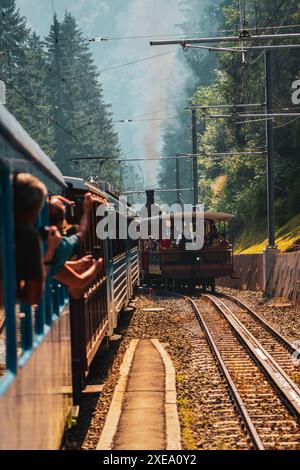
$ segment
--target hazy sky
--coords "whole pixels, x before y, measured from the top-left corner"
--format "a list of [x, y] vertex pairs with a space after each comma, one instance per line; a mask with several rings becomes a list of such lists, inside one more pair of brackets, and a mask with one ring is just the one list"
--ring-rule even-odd
[[[179, 6], [180, 0], [54, 0], [54, 7], [60, 19], [67, 9], [74, 15], [84, 34], [89, 38], [96, 37], [116, 37], [173, 34], [180, 33], [180, 29], [174, 25], [181, 22], [182, 18]], [[115, 119], [125, 119], [162, 110], [165, 112], [148, 117], [150, 118], [171, 116], [173, 111], [167, 108], [168, 88], [181, 87], [183, 78], [182, 67], [174, 52], [154, 59], [112, 71], [103, 72], [102, 77], [106, 101], [111, 103]], [[115, 40], [90, 45], [100, 71], [116, 65], [178, 49], [176, 47], [150, 47], [148, 38]], [[161, 150], [161, 127], [164, 122], [149, 121], [127, 124], [116, 124], [124, 154], [133, 157], [153, 155]], [[30, 26], [40, 35], [47, 35], [52, 18], [52, 0], [16, 0], [16, 4], [27, 19]], [[144, 167], [149, 185], [155, 180], [155, 172], [149, 164]], [[137, 148], [138, 152], [130, 153]]]

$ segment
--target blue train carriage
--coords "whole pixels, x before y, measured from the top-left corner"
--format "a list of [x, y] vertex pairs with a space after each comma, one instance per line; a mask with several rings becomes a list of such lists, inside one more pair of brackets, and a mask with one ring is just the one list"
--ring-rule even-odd
[[[13, 189], [12, 185], [14, 172], [28, 172], [38, 177], [46, 186], [50, 194], [58, 194], [65, 190], [66, 185], [62, 175], [54, 164], [7, 110], [1, 105], [0, 110], [0, 238], [2, 266], [2, 283], [3, 305], [0, 309], [0, 327], [2, 331], [0, 339], [0, 449], [56, 449], [60, 447], [66, 424], [71, 416], [72, 406], [71, 345], [68, 296], [64, 287], [58, 284], [52, 285], [48, 282], [42, 299], [38, 307], [30, 307], [19, 304], [16, 295], [13, 200]], [[47, 207], [45, 207], [39, 221], [41, 227], [47, 225]]]
[[[89, 235], [82, 249], [82, 256], [91, 254], [95, 257], [104, 257], [104, 268], [93, 285], [88, 290], [83, 298], [78, 300], [71, 300], [72, 361], [73, 367], [74, 402], [77, 403], [81, 391], [84, 387], [91, 363], [103, 340], [113, 335], [114, 330], [117, 326], [120, 313], [133, 296], [135, 287], [139, 284], [139, 263], [138, 242], [129, 239], [127, 229], [126, 236], [123, 240], [119, 236], [101, 240], [97, 235], [97, 225], [111, 210], [115, 213], [118, 236], [121, 217], [126, 228], [136, 218], [136, 214], [129, 206], [122, 203], [110, 184], [100, 183], [96, 186], [88, 183], [79, 178], [65, 177], [65, 181], [67, 185], [67, 196], [76, 202], [72, 223], [78, 223], [81, 216], [82, 201], [86, 192], [91, 192], [97, 199], [92, 214]], [[101, 212], [102, 216], [99, 216], [98, 206], [102, 205]]]

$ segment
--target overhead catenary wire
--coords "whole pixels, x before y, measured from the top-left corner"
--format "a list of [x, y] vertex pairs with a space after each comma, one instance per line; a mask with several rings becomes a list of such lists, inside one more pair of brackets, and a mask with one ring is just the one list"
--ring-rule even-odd
[[[252, 46], [256, 46], [257, 42], [261, 37], [268, 27], [270, 23], [276, 16], [278, 12], [282, 7], [287, 0], [282, 0], [282, 1], [275, 10], [273, 14], [269, 17], [268, 17], [263, 25], [257, 33], [257, 36]], [[242, 95], [243, 91], [246, 74], [249, 65], [254, 65], [260, 58], [264, 53], [264, 49], [261, 54], [253, 61], [249, 63], [247, 62], [243, 65], [245, 65], [242, 73], [240, 90], [238, 95], [240, 100]], [[281, 26], [283, 24], [286, 19], [287, 15], [284, 20], [281, 22]], [[278, 33], [279, 29], [277, 29], [276, 34]], [[271, 41], [270, 45], [273, 42]]]
[[[294, 5], [295, 1], [296, 0], [292, 0], [292, 2], [289, 9], [281, 23], [281, 25], [276, 31], [277, 34], [281, 26], [283, 26], [283, 25], [287, 18], [290, 13], [290, 12]], [[251, 62], [251, 65], [253, 65], [257, 63], [260, 59], [264, 53], [265, 51], [264, 49], [259, 56]], [[272, 44], [272, 41], [270, 41], [269, 46]]]
[[237, 119], [245, 117], [246, 118], [264, 118], [265, 120], [268, 118], [273, 118], [296, 117], [300, 117], [300, 113], [278, 113], [262, 114], [258, 113], [254, 114], [248, 113], [250, 114], [235, 113], [231, 113], [233, 114], [213, 114], [202, 117], [205, 119], [227, 119], [225, 118]]
[[156, 59], [156, 58], [171, 54], [176, 52], [176, 50], [172, 50], [167, 52], [151, 56], [145, 57], [129, 62], [117, 65], [103, 69], [100, 69], [99, 72], [100, 74], [103, 73], [127, 66], [132, 65], [146, 61]]
[[70, 130], [67, 129], [57, 121], [41, 110], [31, 99], [27, 97], [21, 92], [12, 84], [5, 79], [4, 80], [1, 76], [0, 79], [1, 80], [16, 93], [25, 101], [29, 103], [37, 112], [47, 120], [58, 127], [64, 132], [75, 140], [77, 144], [79, 144], [82, 149], [87, 153], [87, 149], [77, 137], [77, 136], [73, 134]]
[[154, 118], [136, 119], [130, 119], [118, 120], [114, 120], [111, 122], [116, 123], [131, 123], [140, 122], [159, 121], [164, 121], [179, 120], [182, 118], [180, 117], [163, 117], [161, 118]]
[[[96, 73], [100, 74], [115, 70], [121, 68], [151, 60], [164, 56], [169, 55], [176, 52], [178, 50], [172, 50], [167, 52], [146, 57], [141, 58], [133, 61], [120, 64], [102, 69], [99, 69]], [[66, 83], [71, 79], [80, 79], [85, 77], [89, 75], [93, 75], [95, 73], [93, 72], [84, 72], [86, 73], [75, 75], [69, 75], [66, 77], [62, 77], [60, 80], [65, 83]]]
[[297, 117], [296, 117], [290, 120], [289, 122], [281, 124], [281, 125], [274, 126], [273, 129], [278, 129], [286, 127], [292, 124], [300, 119], [300, 116], [299, 116]]
[[[286, 0], [282, 0], [282, 1], [279, 6], [275, 9], [274, 13], [268, 18], [266, 20], [260, 31], [257, 31], [257, 37], [252, 45], [252, 47], [256, 45], [258, 40], [261, 36], [268, 28], [268, 26], [270, 23], [276, 16], [284, 4]], [[255, 60], [248, 62], [246, 62], [245, 67], [244, 67], [241, 79], [241, 86], [240, 91], [239, 98], [241, 98], [243, 91], [245, 81], [246, 77], [246, 73], [249, 65], [251, 66], [256, 64], [260, 59], [262, 57], [266, 50], [264, 49], [258, 56]], [[289, 10], [278, 28], [276, 30], [276, 35], [280, 29], [280, 26], [282, 26], [286, 20], [287, 17], [290, 11], [291, 10]], [[269, 45], [271, 45], [273, 41], [270, 41]]]
[[[185, 158], [191, 159], [195, 158], [195, 154], [183, 154], [179, 155], [170, 157], [138, 158], [132, 158], [128, 159], [124, 158], [115, 158], [114, 161], [120, 163], [141, 162], [141, 161], [150, 163], [154, 161], [158, 161], [161, 162], [171, 160], [176, 161]], [[209, 157], [215, 160], [236, 156], [251, 156], [265, 155], [266, 151], [255, 151], [257, 150], [249, 151], [242, 152], [228, 152], [224, 153], [216, 152], [215, 153], [203, 152], [196, 155], [198, 158], [205, 157]], [[72, 158], [68, 160], [74, 163], [78, 163], [81, 161], [107, 161], [107, 157], [82, 157], [78, 158]]]
[[[160, 113], [165, 112], [165, 110], [160, 110], [149, 113], [145, 113], [145, 114], [138, 115], [132, 118], [122, 119], [115, 119], [110, 122], [115, 123], [129, 123], [140, 122], [155, 121], [159, 121], [178, 120], [182, 118], [178, 117], [167, 117], [147, 119], [143, 119], [141, 118], [145, 117]], [[72, 131], [79, 130], [88, 126], [92, 124], [98, 120], [99, 119], [91, 120], [90, 120], [84, 124], [83, 124], [79, 127], [72, 130]], [[80, 118], [84, 120], [84, 117]]]
[[[235, 28], [225, 29], [214, 31], [205, 30], [186, 33], [161, 34], [134, 35], [130, 36], [100, 36], [87, 39], [89, 43], [99, 43], [104, 42], [124, 40], [143, 39], [159, 38], [168, 37], [182, 37], [183, 35], [187, 38], [188, 36], [192, 36], [204, 34], [212, 34], [216, 35], [220, 33], [231, 33], [235, 31]], [[288, 29], [299, 28], [300, 24], [291, 24], [284, 26], [280, 25], [252, 28], [247, 28], [247, 31], [254, 32], [258, 33], [260, 29], [268, 30], [277, 29]]]

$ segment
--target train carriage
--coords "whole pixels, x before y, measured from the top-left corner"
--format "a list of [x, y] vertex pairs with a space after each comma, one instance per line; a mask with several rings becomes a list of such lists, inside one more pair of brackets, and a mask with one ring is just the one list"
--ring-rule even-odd
[[[1, 252], [0, 307], [0, 449], [38, 449], [51, 450], [60, 448], [63, 436], [71, 421], [73, 408], [85, 383], [91, 363], [102, 341], [112, 335], [123, 307], [128, 303], [139, 281], [138, 244], [127, 239], [117, 239], [99, 240], [96, 235], [97, 211], [99, 205], [112, 209], [125, 218], [126, 226], [136, 215], [129, 207], [122, 205], [117, 195], [113, 194], [108, 184], [101, 189], [75, 178], [65, 178], [54, 164], [7, 110], [3, 105], [0, 109], [0, 248]], [[76, 224], [80, 220], [84, 195], [91, 191], [96, 199], [93, 209], [88, 236], [82, 247], [81, 255], [92, 254], [105, 260], [103, 269], [81, 299], [71, 299], [66, 288], [48, 277], [43, 296], [38, 306], [21, 305], [16, 296], [13, 178], [16, 172], [26, 172], [37, 176], [47, 187], [49, 195], [64, 195], [76, 202], [69, 215], [69, 222]], [[37, 223], [37, 228], [49, 225], [48, 204], [46, 204]]]
[[[65, 181], [68, 187], [67, 194], [68, 198], [75, 201], [75, 206], [72, 210], [73, 214], [69, 220], [75, 224], [80, 220], [84, 195], [89, 191], [96, 198], [90, 224], [89, 236], [83, 245], [81, 251], [81, 256], [90, 255], [104, 258], [104, 268], [82, 299], [76, 300], [71, 299], [70, 306], [71, 317], [73, 378], [74, 394], [76, 403], [83, 387], [92, 361], [103, 339], [112, 335], [114, 330], [117, 326], [120, 313], [130, 300], [139, 281], [139, 274], [138, 251], [137, 243], [132, 243], [127, 236], [123, 239], [120, 238], [118, 228], [122, 217], [126, 228], [132, 219], [136, 217], [136, 213], [122, 203], [110, 184], [104, 183], [97, 187], [78, 178], [65, 177]], [[104, 206], [101, 212], [105, 214], [113, 210], [116, 216], [117, 225], [116, 238], [101, 240], [97, 237], [97, 224], [101, 221], [101, 217], [97, 216], [97, 210], [100, 205]]]
[[203, 248], [188, 250], [188, 238], [186, 242], [186, 248], [174, 235], [179, 233], [182, 239], [182, 232], [193, 234], [195, 227], [196, 213], [184, 213], [178, 212], [147, 219], [142, 222], [147, 224], [151, 223], [159, 225], [159, 236], [155, 237], [149, 232], [149, 239], [141, 241], [141, 255], [143, 279], [147, 282], [160, 284], [163, 280], [168, 286], [169, 282], [174, 286], [187, 286], [191, 287], [202, 286], [204, 290], [210, 285], [214, 291], [216, 279], [234, 274], [233, 273], [232, 221], [234, 217], [230, 214], [224, 213], [204, 212]]
[[[14, 172], [28, 172], [38, 177], [47, 187], [50, 194], [61, 194], [66, 188], [64, 178], [56, 166], [30, 137], [4, 106], [0, 106], [0, 245], [2, 264], [2, 276], [0, 287], [2, 291], [3, 305], [0, 309], [1, 351], [2, 370], [0, 374], [0, 449], [55, 449], [59, 448], [66, 425], [72, 413], [71, 345], [70, 340], [69, 299], [66, 289], [61, 285], [48, 280], [42, 300], [36, 308], [20, 304], [16, 297], [13, 184]], [[48, 225], [48, 212], [46, 206], [37, 223], [38, 227]]]

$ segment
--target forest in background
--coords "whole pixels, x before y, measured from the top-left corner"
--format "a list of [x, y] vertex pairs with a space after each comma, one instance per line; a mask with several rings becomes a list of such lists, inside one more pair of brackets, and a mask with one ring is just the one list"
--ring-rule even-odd
[[[80, 30], [73, 16], [68, 11], [60, 22], [55, 15], [47, 38], [41, 38], [27, 26], [26, 20], [16, 7], [15, 0], [1, 0], [0, 17], [0, 51], [5, 54], [0, 56], [0, 79], [6, 84], [7, 100], [7, 108], [55, 162], [63, 174], [81, 177], [88, 179], [92, 177], [109, 181], [119, 187], [130, 173], [132, 179], [134, 174], [126, 169], [120, 171], [120, 164], [116, 161], [121, 155], [118, 136], [113, 127], [111, 108], [104, 100], [100, 76], [89, 48], [89, 43]], [[85, 161], [72, 162], [73, 158], [102, 157], [107, 158], [109, 162]]]
[[[0, 17], [0, 52], [0, 78], [6, 83], [8, 108], [65, 174], [86, 178], [97, 177], [111, 182], [120, 188], [142, 186], [142, 179], [128, 166], [120, 165], [121, 148], [113, 124], [111, 108], [104, 100], [100, 76], [90, 51], [88, 42], [81, 32], [73, 16], [68, 11], [60, 22], [55, 16], [47, 38], [42, 38], [29, 28], [17, 9], [14, 0], [1, 0]], [[242, 66], [240, 56], [226, 52], [217, 53], [188, 49], [177, 53], [189, 72], [184, 88], [173, 87], [170, 79], [169, 106], [174, 108], [176, 120], [168, 121], [163, 130], [164, 144], [162, 156], [168, 157], [180, 152], [191, 152], [191, 118], [185, 108], [188, 103], [200, 104], [264, 102], [264, 62], [261, 53], [252, 53], [246, 66]], [[234, 213], [240, 230], [266, 219], [266, 162], [264, 156], [230, 157], [219, 160], [207, 157], [199, 159], [199, 186], [200, 202], [204, 202], [206, 209], [222, 210]], [[274, 121], [275, 153], [276, 201], [277, 224], [281, 226], [299, 212], [300, 186], [298, 179], [299, 170], [300, 120], [279, 120]], [[198, 114], [198, 130], [199, 150], [210, 153], [261, 150], [265, 144], [265, 124], [261, 122], [241, 125], [229, 120], [203, 120]], [[180, 26], [184, 36], [198, 35], [239, 34], [239, 20], [238, 1], [182, 0], [181, 5], [185, 20]], [[293, 32], [298, 30], [287, 26], [300, 24], [300, 0], [246, 0], [247, 23], [246, 27], [261, 34], [280, 31], [279, 26], [286, 27], [284, 31]], [[297, 51], [273, 52], [274, 111], [291, 108], [292, 82], [298, 78], [300, 70]], [[165, 160], [161, 165], [158, 187], [167, 189], [176, 187], [174, 160]], [[191, 160], [180, 161], [180, 183], [182, 188], [191, 188], [192, 176]], [[107, 162], [90, 161], [73, 163], [74, 158], [107, 157]], [[165, 202], [174, 203], [177, 195], [164, 193]], [[192, 192], [183, 192], [183, 202], [192, 202]]]
[[[182, 101], [177, 108], [178, 125], [167, 124], [164, 130], [164, 142], [163, 157], [173, 155], [177, 152], [191, 152], [191, 118], [183, 108], [189, 103], [203, 105], [253, 103], [265, 103], [264, 56], [259, 52], [251, 53], [246, 66], [241, 66], [241, 55], [228, 52], [218, 53], [190, 49], [183, 53], [179, 51], [190, 71], [190, 77], [186, 84]], [[206, 209], [227, 211], [236, 215], [237, 230], [241, 231], [266, 220], [267, 207], [266, 184], [266, 157], [262, 156], [227, 157], [220, 160], [207, 157], [199, 159], [199, 186], [200, 202], [204, 202]], [[300, 190], [299, 174], [300, 166], [300, 119], [293, 120], [285, 118], [274, 120], [274, 134], [277, 226], [281, 226], [299, 212]], [[199, 150], [210, 153], [255, 150], [263, 150], [265, 145], [265, 122], [241, 124], [228, 120], [203, 120], [198, 112], [198, 132]], [[186, 20], [181, 26], [184, 36], [203, 31], [205, 36], [238, 34], [240, 26], [238, 4], [237, 0], [222, 0], [218, 2], [212, 2], [205, 0], [183, 0], [181, 4]], [[300, 2], [291, 0], [264, 1], [248, 0], [246, 4], [247, 23], [246, 28], [261, 34], [281, 32], [279, 26], [300, 25]], [[273, 52], [273, 98], [275, 111], [291, 109], [296, 112], [296, 106], [292, 106], [292, 84], [299, 76], [300, 68], [297, 51], [284, 51]], [[166, 188], [175, 187], [175, 161], [162, 162], [160, 174], [160, 184]], [[191, 185], [191, 163], [187, 160], [181, 160], [180, 186], [188, 189]], [[192, 193], [181, 193], [185, 202], [192, 202]], [[299, 29], [286, 27], [283, 32], [295, 32]], [[170, 101], [175, 100], [177, 92], [171, 92]], [[176, 196], [172, 194], [167, 199], [170, 204]]]

